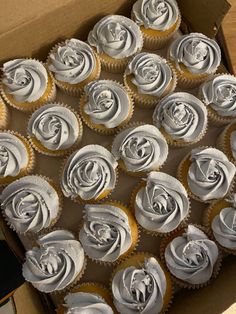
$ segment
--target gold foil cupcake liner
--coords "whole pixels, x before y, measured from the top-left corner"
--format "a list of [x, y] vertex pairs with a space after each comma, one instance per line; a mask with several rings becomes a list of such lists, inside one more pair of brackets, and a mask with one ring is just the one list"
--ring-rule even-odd
[[[56, 85], [63, 91], [68, 94], [72, 96], [77, 96], [83, 93], [85, 85], [94, 80], [95, 80], [99, 79], [101, 72], [101, 61], [97, 53], [93, 50], [94, 56], [95, 56], [96, 64], [95, 68], [91, 74], [83, 81], [77, 84], [71, 84], [66, 82], [60, 81], [56, 79], [54, 73], [49, 70]], [[50, 61], [50, 55], [55, 53], [59, 47], [63, 46], [65, 42], [66, 41], [64, 41], [55, 45], [50, 51], [47, 58], [46, 63], [47, 68], [49, 69]]]
[[226, 154], [230, 161], [236, 165], [236, 159], [234, 159], [232, 152], [230, 141], [231, 132], [236, 131], [236, 120], [234, 120], [231, 124], [227, 125], [221, 133], [217, 140], [216, 146]]
[[92, 122], [89, 116], [84, 111], [84, 106], [86, 102], [87, 96], [84, 92], [79, 101], [79, 112], [82, 119], [85, 124], [92, 130], [104, 135], [113, 135], [118, 131], [120, 127], [125, 126], [131, 119], [133, 115], [134, 109], [134, 103], [132, 95], [128, 89], [123, 85], [117, 81], [113, 80], [109, 80], [117, 84], [126, 91], [129, 97], [130, 103], [130, 108], [128, 116], [126, 118], [121, 124], [114, 128], [106, 128], [104, 125], [100, 124], [96, 124]]
[[[77, 119], [77, 120], [79, 127], [79, 132], [78, 137], [76, 141], [70, 148], [62, 150], [50, 150], [41, 144], [35, 137], [28, 134], [28, 139], [31, 145], [37, 152], [46, 156], [53, 157], [62, 157], [66, 156], [71, 153], [79, 147], [82, 139], [83, 133], [83, 125], [79, 115], [73, 108], [63, 103], [59, 102], [57, 103], [47, 103], [47, 105], [50, 104], [56, 104], [59, 106], [64, 107], [73, 112]], [[27, 126], [28, 124], [29, 126], [29, 122], [32, 116], [32, 114], [28, 120]]]
[[0, 129], [2, 130], [7, 129], [8, 125], [9, 125], [10, 117], [10, 113], [6, 105], [1, 97], [0, 98]]

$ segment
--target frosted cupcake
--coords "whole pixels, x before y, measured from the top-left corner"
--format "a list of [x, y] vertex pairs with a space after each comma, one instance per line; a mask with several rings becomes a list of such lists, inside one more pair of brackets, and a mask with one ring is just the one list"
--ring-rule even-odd
[[210, 120], [215, 124], [219, 125], [223, 125], [232, 122], [236, 117], [236, 77], [231, 75], [225, 74], [217, 75], [212, 78], [204, 83], [200, 87], [199, 94], [201, 98], [207, 107]]
[[72, 38], [65, 41], [55, 46], [50, 52], [47, 60], [47, 64], [48, 68], [51, 72], [58, 87], [64, 91], [73, 94], [78, 94], [82, 92], [85, 85], [92, 81], [99, 78], [101, 69], [100, 62], [99, 58], [90, 46], [86, 43], [77, 39]]
[[135, 210], [135, 216], [139, 224], [149, 233], [153, 235], [158, 235], [163, 236], [167, 235], [176, 229], [182, 226], [186, 222], [190, 212], [190, 205], [187, 193], [181, 182], [166, 173], [160, 172], [152, 172], [148, 174], [147, 179], [145, 179], [134, 189], [131, 200], [131, 205]]
[[153, 314], [164, 313], [168, 308], [172, 298], [172, 284], [168, 273], [160, 261], [155, 257], [149, 253], [144, 253], [140, 252], [127, 259], [118, 266], [114, 271], [112, 278], [112, 290], [114, 305], [119, 313], [132, 313]]
[[59, 188], [53, 181], [47, 178], [36, 175], [32, 175], [23, 177], [9, 184], [2, 192], [0, 198], [1, 206], [3, 214], [9, 225], [17, 232], [21, 234], [30, 232], [35, 233], [39, 232], [53, 226], [57, 221], [60, 215], [62, 208], [62, 197]]
[[3, 73], [2, 80], [1, 92], [4, 99], [8, 104], [19, 110], [26, 112], [31, 112], [43, 105], [44, 103], [49, 102], [54, 100], [56, 95], [56, 90], [55, 85], [51, 76], [47, 71], [43, 64], [37, 60], [33, 59], [16, 59], [4, 63], [2, 69]]
[[66, 295], [63, 300], [63, 304], [57, 310], [57, 314], [67, 314], [72, 312], [79, 313], [91, 313], [108, 314], [112, 314], [116, 313], [112, 300], [111, 296], [108, 290], [99, 283], [91, 283], [87, 282], [82, 284], [75, 288]]
[[117, 262], [129, 255], [136, 247], [138, 240], [138, 228], [135, 220], [129, 209], [117, 202], [113, 201], [109, 201], [99, 205], [97, 204], [85, 205], [85, 210], [84, 221], [81, 229], [80, 230], [79, 237], [86, 254], [92, 259], [98, 262], [105, 263], [112, 263]]
[[209, 239], [207, 235], [200, 229], [190, 224], [185, 230], [179, 231], [176, 235], [165, 240], [162, 244], [162, 257], [165, 261], [166, 265], [170, 272], [175, 282], [182, 287], [189, 288], [199, 288], [208, 284], [210, 280], [218, 274], [221, 263], [221, 257], [217, 246], [215, 242]]
[[217, 143], [218, 148], [223, 151], [232, 162], [236, 165], [236, 118], [232, 123], [225, 127], [218, 138]]
[[61, 181], [61, 188], [65, 196], [71, 198], [76, 201], [83, 202], [95, 202], [101, 200], [109, 195], [116, 185], [117, 171], [116, 172], [117, 163], [113, 155], [105, 148], [99, 145], [87, 145], [72, 154], [66, 161], [63, 166]]
[[134, 3], [131, 15], [134, 21], [139, 25], [143, 35], [144, 39], [144, 48], [152, 50], [159, 49], [167, 45], [170, 41], [179, 28], [181, 22], [181, 18], [179, 9], [176, 0], [139, 0]]
[[77, 283], [83, 274], [86, 266], [86, 262], [83, 249], [79, 241], [76, 240], [72, 233], [66, 230], [58, 230], [50, 232], [46, 235], [42, 236], [37, 240], [38, 246], [26, 252], [26, 259], [23, 265], [23, 275], [26, 281], [30, 282], [35, 288], [42, 292], [47, 293], [63, 292]]
[[114, 134], [118, 128], [125, 125], [131, 119], [133, 112], [133, 101], [130, 93], [126, 90], [124, 86], [117, 82], [110, 80], [99, 80], [92, 82], [85, 87], [85, 91], [84, 95], [80, 99], [80, 113], [83, 119], [87, 126], [93, 130], [106, 134]]
[[158, 100], [166, 95], [171, 92], [174, 91], [177, 83], [176, 73], [170, 65], [165, 59], [161, 57], [156, 54], [143, 52], [144, 53], [137, 54], [130, 62], [125, 70], [124, 79], [125, 86], [130, 90], [134, 98], [136, 104], [141, 106], [145, 108], [149, 107], [151, 108], [156, 105]]
[[236, 230], [235, 226], [236, 216], [236, 194], [234, 193], [227, 198], [219, 200], [214, 202], [210, 205], [205, 213], [204, 221], [206, 225], [212, 232], [215, 240], [220, 245], [223, 250], [229, 253], [236, 254]]
[[7, 107], [2, 98], [0, 96], [0, 129], [6, 129], [8, 127], [9, 121], [9, 112]]
[[67, 106], [62, 104], [55, 103], [51, 103], [45, 105], [34, 112], [30, 118], [28, 124], [28, 132], [30, 141], [33, 147], [39, 152], [46, 155], [53, 156], [62, 156], [70, 152], [78, 146], [82, 137], [83, 130], [81, 121], [78, 115], [74, 110]]
[[115, 138], [112, 145], [112, 152], [115, 157], [118, 161], [120, 168], [126, 172], [131, 175], [136, 175], [140, 176], [152, 171], [160, 169], [166, 160], [168, 155], [168, 146], [166, 141], [164, 137], [156, 127], [148, 124], [143, 124], [145, 125], [136, 126], [125, 129], [120, 132]]
[[229, 192], [233, 185], [236, 169], [233, 163], [230, 162], [225, 154], [219, 150], [214, 148], [206, 148], [197, 148], [192, 150], [190, 154], [186, 156], [180, 164], [178, 168], [178, 178], [183, 184], [187, 190], [188, 194], [193, 198], [199, 201], [204, 202], [209, 202], [216, 199], [220, 199], [224, 197]]
[[34, 168], [35, 162], [35, 158], [33, 150], [30, 145], [28, 141], [21, 135], [15, 132], [11, 131], [0, 131], [0, 185], [6, 185], [19, 178], [32, 172]]
[[88, 41], [90, 45], [94, 47], [98, 54], [100, 58], [103, 69], [110, 72], [122, 73], [124, 70], [130, 58], [131, 57], [142, 49], [143, 43], [143, 37], [138, 25], [130, 19], [126, 17], [119, 15], [108, 15], [103, 18], [96, 23], [94, 27], [90, 32], [88, 36]]
[[179, 146], [183, 146], [196, 143], [202, 139], [206, 132], [207, 128], [207, 110], [204, 105], [199, 99], [192, 95], [188, 93], [181, 92], [177, 92], [167, 96], [160, 101], [156, 107], [153, 114], [153, 124], [158, 127], [170, 145]]
[[191, 34], [184, 35], [176, 39], [170, 46], [168, 55], [177, 72], [178, 77], [178, 81], [181, 86], [187, 88], [192, 88], [201, 83], [214, 74], [220, 64], [221, 60], [221, 51], [219, 46], [215, 40], [211, 39], [200, 33], [189, 33]]

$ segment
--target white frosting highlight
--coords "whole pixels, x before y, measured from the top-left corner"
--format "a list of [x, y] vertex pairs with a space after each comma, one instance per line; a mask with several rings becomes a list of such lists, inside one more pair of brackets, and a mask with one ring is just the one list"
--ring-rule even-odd
[[191, 34], [184, 35], [178, 38], [174, 41], [170, 47], [169, 54], [170, 59], [175, 62], [175, 65], [178, 70], [181, 71], [180, 65], [182, 64], [186, 67], [188, 71], [194, 74], [210, 74], [214, 73], [217, 69], [221, 61], [221, 51], [219, 46], [215, 40], [211, 39], [204, 35], [200, 33], [189, 33]]
[[126, 17], [119, 15], [110, 15], [106, 16], [96, 23], [94, 27], [90, 32], [88, 36], [88, 41], [90, 45], [95, 47], [98, 53], [104, 53], [111, 57], [115, 59], [120, 59], [128, 57], [132, 55], [141, 50], [143, 43], [142, 33], [141, 32], [138, 25], [130, 19]]
[[168, 146], [165, 139], [158, 129], [152, 125], [147, 124], [136, 127], [132, 127], [124, 130], [117, 135], [114, 140], [112, 147], [112, 152], [116, 159], [121, 159], [124, 163], [128, 171], [136, 172], [149, 171], [154, 170], [162, 165], [165, 161], [167, 157], [168, 153]]
[[14, 97], [17, 102], [34, 102], [38, 100], [42, 97], [45, 92], [47, 87], [48, 77], [47, 71], [41, 62], [33, 59], [16, 59], [7, 62], [3, 64], [3, 78], [2, 82], [7, 88], [7, 92]]
[[40, 291], [48, 293], [64, 289], [75, 280], [82, 270], [84, 262], [84, 252], [80, 242], [76, 240], [71, 232], [64, 230], [56, 230], [58, 231], [53, 231], [39, 238], [37, 242], [38, 242], [39, 247], [35, 247], [26, 252], [26, 260], [23, 266], [23, 275], [26, 280], [32, 283], [32, 285]]
[[141, 26], [142, 25], [147, 29], [151, 28], [152, 29], [160, 31], [164, 31], [169, 29], [176, 23], [178, 18], [180, 14], [177, 4], [175, 0], [139, 0], [134, 3], [132, 10], [134, 17], [136, 23]]
[[220, 116], [227, 117], [236, 117], [236, 77], [229, 75], [225, 74], [223, 75], [219, 75], [208, 81], [204, 82], [200, 89], [203, 95], [203, 100], [206, 105], [208, 105], [217, 112]]
[[0, 132], [0, 177], [5, 177], [9, 176], [14, 177], [18, 175], [22, 169], [26, 168], [28, 164], [29, 160], [27, 149], [23, 142], [16, 136], [12, 134], [5, 132]]
[[58, 104], [54, 103], [55, 104], [48, 104], [40, 108], [33, 113], [29, 121], [28, 126], [28, 131], [30, 135], [35, 137], [43, 146], [50, 150], [62, 150], [70, 148], [77, 141], [79, 133], [79, 126], [78, 119], [74, 113], [69, 109]]
[[159, 97], [164, 93], [165, 93], [173, 79], [173, 74], [171, 69], [166, 60], [156, 54], [143, 52], [136, 55], [128, 65], [125, 72], [127, 76], [131, 74], [134, 76], [132, 79], [133, 84], [137, 87], [139, 93], [144, 94], [151, 95]]
[[131, 232], [128, 217], [124, 211], [117, 206], [111, 205], [106, 203], [101, 205], [85, 205], [85, 211], [84, 223], [79, 236], [81, 242], [86, 253], [90, 258], [106, 262], [114, 262], [129, 249], [132, 243]]
[[49, 55], [49, 65], [48, 67], [50, 71], [54, 72], [55, 78], [59, 81], [65, 82], [71, 84], [77, 84], [82, 82], [90, 76], [94, 69], [96, 64], [96, 59], [94, 53], [92, 49], [89, 45], [84, 42], [73, 38], [68, 40], [61, 44], [57, 47], [56, 51]]
[[206, 130], [207, 124], [207, 110], [203, 103], [199, 99], [192, 95], [188, 93], [182, 92], [176, 92], [178, 93], [173, 93], [167, 96], [160, 101], [156, 107], [153, 114], [153, 123], [159, 128], [164, 128], [165, 132], [170, 135], [173, 139], [180, 140], [186, 142], [190, 142], [194, 141]]
[[108, 150], [103, 147], [99, 145], [87, 145], [82, 148], [71, 155], [67, 161], [65, 166], [63, 172], [61, 180], [61, 187], [63, 192], [66, 197], [70, 197], [75, 198], [79, 196], [84, 200], [96, 199], [100, 195], [107, 190], [111, 190], [115, 187], [116, 179], [116, 171], [117, 163], [114, 157]]
[[205, 233], [200, 230], [192, 225], [189, 225], [186, 232], [179, 236], [175, 238], [170, 242], [166, 248], [165, 253], [165, 258], [166, 264], [171, 274], [179, 279], [194, 285], [206, 283], [212, 276], [215, 264], [218, 258], [218, 254], [219, 254], [217, 246], [213, 241], [209, 240]]
[[230, 136], [230, 141], [231, 151], [234, 159], [236, 159], [236, 131], [233, 131]]
[[144, 263], [138, 268], [131, 266], [117, 272], [112, 281], [112, 291], [115, 305], [119, 313], [132, 314], [138, 313], [143, 314], [153, 314], [160, 313], [163, 307], [165, 292], [166, 294], [166, 278], [164, 273], [157, 260], [153, 257], [146, 259]]
[[171, 232], [178, 227], [181, 222], [185, 219], [189, 212], [189, 202], [187, 193], [181, 182], [166, 173], [158, 172], [151, 172], [146, 179], [146, 185], [139, 190], [136, 196], [135, 203], [135, 216], [139, 224], [147, 230], [163, 233]]
[[0, 197], [1, 207], [9, 223], [13, 226], [15, 230], [21, 233], [30, 232], [38, 232], [45, 228], [49, 227], [52, 221], [57, 217], [60, 207], [58, 194], [51, 184], [39, 176], [26, 176], [8, 185], [2, 192]]
[[109, 80], [100, 80], [89, 83], [85, 88], [85, 92], [88, 98], [88, 101], [84, 108], [85, 113], [89, 115], [93, 123], [97, 124], [101, 124], [108, 128], [114, 128], [118, 126], [127, 119], [131, 109], [131, 101], [129, 96], [127, 92], [123, 86], [113, 81]]
[[201, 200], [206, 201], [223, 198], [227, 194], [229, 190], [235, 174], [235, 166], [228, 159], [226, 155], [219, 150], [214, 148], [197, 148], [192, 150], [190, 160], [191, 158], [191, 165], [189, 169], [187, 178], [189, 187], [191, 189], [192, 193], [199, 197]]

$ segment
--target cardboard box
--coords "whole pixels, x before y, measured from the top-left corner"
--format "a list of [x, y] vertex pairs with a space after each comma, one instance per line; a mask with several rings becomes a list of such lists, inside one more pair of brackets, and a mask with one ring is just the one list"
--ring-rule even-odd
[[[18, 0], [1, 0], [2, 8], [0, 12], [0, 62], [16, 57], [36, 57], [44, 60], [50, 48], [56, 43], [66, 38], [75, 37], [85, 40], [89, 31], [102, 16], [115, 13], [129, 16], [134, 0], [49, 0], [45, 1], [35, 0], [21, 0], [20, 5]], [[235, 257], [227, 257], [224, 261], [220, 275], [209, 287], [196, 291], [188, 291], [182, 290], [177, 293], [169, 313], [177, 314], [198, 313], [204, 313], [208, 314], [221, 313], [236, 301], [236, 289], [234, 289], [236, 278]], [[227, 12], [230, 6], [226, 0], [178, 0], [183, 17], [182, 32], [196, 31], [202, 32], [211, 37], [215, 35], [221, 23], [222, 19]], [[63, 214], [57, 226], [77, 231], [78, 223], [82, 216], [82, 207], [65, 198]], [[44, 156], [37, 154], [37, 164], [36, 173], [46, 175], [58, 181], [58, 170], [62, 160]], [[140, 179], [128, 177], [122, 172], [119, 177], [119, 185], [112, 197], [127, 203], [129, 198], [129, 192]], [[111, 269], [104, 266], [100, 266], [90, 261], [83, 280], [96, 280], [107, 284]], [[171, 148], [167, 165], [162, 169], [170, 174], [175, 175], [176, 166], [190, 148], [185, 148], [178, 150]], [[10, 128], [25, 134], [26, 132], [27, 118], [25, 114], [11, 109], [12, 118]], [[109, 146], [112, 137], [104, 137], [93, 132], [86, 127], [82, 145], [98, 142], [104, 146]], [[142, 234], [140, 249], [158, 254], [159, 239]], [[205, 206], [192, 200], [192, 212], [191, 221], [200, 222], [201, 214]], [[213, 145], [212, 139], [216, 138], [222, 129], [211, 127], [202, 145]], [[59, 91], [57, 98], [75, 108], [78, 104], [78, 99], [65, 95]], [[135, 109], [134, 120], [144, 120], [143, 109]], [[49, 313], [48, 308], [43, 309], [36, 302], [33, 306], [36, 313]], [[144, 113], [146, 122], [151, 122], [152, 111], [148, 111]], [[26, 237], [21, 239], [26, 247], [30, 247], [33, 243]], [[27, 296], [20, 305], [23, 314], [27, 304]], [[31, 299], [37, 297], [24, 290], [24, 296], [29, 295]], [[117, 76], [103, 73], [103, 77], [115, 77]], [[219, 38], [221, 46], [224, 48], [223, 41]]]

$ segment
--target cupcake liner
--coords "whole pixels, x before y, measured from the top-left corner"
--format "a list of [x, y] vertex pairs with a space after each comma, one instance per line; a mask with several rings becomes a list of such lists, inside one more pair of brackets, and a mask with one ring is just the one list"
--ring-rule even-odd
[[144, 94], [139, 93], [136, 86], [128, 79], [126, 74], [124, 73], [123, 77], [123, 81], [126, 88], [131, 94], [134, 100], [135, 105], [136, 105], [141, 108], [148, 109], [152, 109], [157, 105], [158, 101], [167, 95], [175, 90], [178, 82], [177, 74], [174, 68], [171, 63], [167, 61], [168, 64], [173, 74], [173, 77], [171, 83], [170, 81], [171, 86], [169, 85], [166, 89], [166, 90], [160, 97], [152, 95]]
[[12, 176], [8, 176], [1, 178], [0, 179], [0, 187], [1, 187], [5, 186], [18, 179], [24, 176], [32, 173], [34, 169], [36, 161], [35, 160], [35, 155], [33, 150], [30, 145], [30, 144], [26, 138], [22, 135], [15, 131], [8, 130], [4, 130], [1, 132], [3, 132], [14, 135], [15, 136], [20, 140], [22, 141], [25, 146], [28, 153], [29, 160], [28, 161], [27, 167], [23, 169], [21, 169], [18, 175], [13, 177]]
[[[70, 148], [62, 150], [56, 150], [54, 151], [50, 150], [41, 144], [35, 137], [35, 136], [28, 135], [28, 139], [31, 145], [38, 153], [51, 157], [63, 157], [67, 155], [72, 153], [73, 151], [79, 147], [83, 134], [83, 125], [79, 115], [74, 109], [69, 106], [59, 102], [58, 105], [66, 108], [73, 112], [77, 119], [79, 127], [79, 132], [78, 137], [76, 141]], [[32, 116], [32, 114], [28, 120], [27, 126], [28, 124], [29, 126], [29, 122]]]
[[[45, 92], [44, 93], [37, 101], [31, 102], [19, 102], [15, 101], [14, 97], [8, 93], [6, 89], [3, 84], [1, 84], [0, 89], [1, 94], [4, 101], [12, 107], [23, 112], [27, 113], [31, 113], [46, 103], [54, 101], [56, 97], [56, 87], [54, 83], [53, 77], [49, 71], [47, 71], [48, 77], [47, 87]], [[27, 58], [25, 59], [41, 62], [36, 59], [28, 58]], [[42, 62], [41, 63], [45, 66]]]
[[233, 131], [236, 131], [236, 120], [233, 121], [233, 122], [226, 127], [224, 128], [223, 133], [222, 131], [219, 137], [218, 137], [216, 146], [226, 154], [230, 161], [236, 165], [236, 161], [233, 156], [230, 143], [230, 136]]
[[[100, 77], [101, 71], [101, 62], [99, 57], [95, 51], [93, 50], [95, 56], [96, 62], [96, 67], [90, 75], [83, 81], [77, 84], [71, 84], [66, 82], [60, 81], [56, 79], [54, 73], [49, 71], [50, 72], [55, 83], [58, 87], [66, 93], [73, 96], [77, 96], [81, 94], [83, 92], [84, 88], [85, 85], [94, 80], [96, 80]], [[56, 52], [58, 48], [64, 45], [65, 41], [64, 41], [55, 45], [50, 51], [47, 58], [46, 63], [47, 68], [49, 67], [50, 61], [50, 55]]]
[[10, 113], [7, 107], [4, 102], [1, 98], [0, 96], [0, 129], [6, 129], [8, 127], [10, 118]]
[[[210, 279], [204, 283], [198, 284], [191, 284], [176, 277], [170, 273], [172, 279], [174, 283], [178, 286], [182, 288], [191, 289], [197, 289], [202, 288], [210, 284], [218, 275], [220, 271], [222, 264], [222, 254], [220, 248], [219, 250], [219, 255], [217, 260], [214, 266], [213, 273]], [[168, 244], [175, 238], [181, 235], [185, 232], [186, 228], [186, 227], [181, 230], [176, 231], [174, 235], [174, 232], [169, 238], [167, 237], [162, 240], [160, 247], [160, 253], [162, 262], [164, 263], [167, 269], [168, 269], [165, 259], [165, 250]], [[202, 231], [207, 235], [210, 240], [213, 240], [211, 234], [210, 234], [208, 229], [204, 227], [199, 225], [193, 224], [193, 225]]]
[[[152, 236], [164, 238], [162, 237], [168, 237], [175, 233], [178, 230], [180, 230], [187, 226], [191, 213], [191, 203], [189, 198], [188, 196], [189, 206], [189, 210], [187, 215], [186, 216], [175, 229], [169, 232], [165, 233], [149, 230], [140, 225], [138, 221], [137, 222], [142, 230], [147, 234]], [[135, 202], [136, 196], [138, 192], [141, 188], [146, 186], [145, 182], [142, 182], [142, 181], [132, 190], [130, 200], [130, 207], [135, 217]]]
[[83, 121], [91, 130], [95, 131], [104, 135], [111, 135], [115, 134], [120, 127], [124, 126], [129, 122], [133, 115], [134, 107], [134, 103], [133, 98], [129, 90], [126, 89], [125, 86], [118, 82], [119, 81], [112, 80], [113, 82], [117, 84], [122, 88], [126, 90], [128, 94], [130, 102], [130, 111], [127, 117], [121, 124], [114, 128], [107, 128], [103, 125], [101, 124], [97, 124], [93, 123], [89, 116], [84, 111], [84, 106], [86, 103], [87, 95], [84, 93], [81, 97], [79, 103], [80, 103], [79, 108], [79, 112], [81, 117]]
[[[86, 256], [97, 264], [111, 267], [119, 264], [128, 257], [133, 255], [136, 251], [140, 241], [140, 229], [138, 224], [130, 208], [126, 205], [119, 201], [110, 199], [106, 201], [105, 205], [106, 204], [117, 206], [128, 215], [129, 222], [132, 218], [134, 223], [135, 221], [135, 226], [137, 235], [136, 240], [132, 243], [130, 248], [119, 257], [116, 261], [110, 262], [103, 261], [90, 257], [85, 251]], [[79, 231], [79, 233], [82, 228], [84, 223], [84, 218], [81, 224], [80, 223]], [[127, 213], [127, 212], [131, 212], [129, 213], [133, 215], [131, 219]], [[85, 215], [85, 211], [84, 209], [84, 213]], [[130, 233], [134, 233], [134, 231]], [[132, 226], [131, 229], [132, 231]]]

